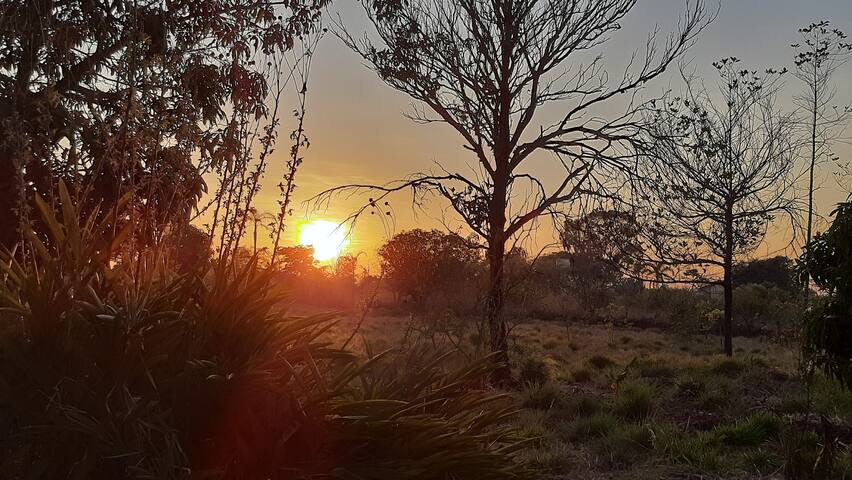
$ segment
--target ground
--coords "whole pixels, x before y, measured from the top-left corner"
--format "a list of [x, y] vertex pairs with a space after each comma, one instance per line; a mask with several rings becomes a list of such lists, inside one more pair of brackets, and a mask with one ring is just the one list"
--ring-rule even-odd
[[[630, 329], [598, 325], [579, 325], [532, 321], [514, 327], [511, 350], [515, 372], [521, 384], [512, 394], [521, 408], [516, 422], [533, 444], [524, 460], [552, 479], [728, 479], [751, 478], [782, 479], [852, 478], [852, 453], [846, 445], [852, 441], [852, 394], [817, 374], [808, 388], [801, 375], [795, 346], [757, 338], [734, 338], [736, 352], [732, 359], [719, 355], [720, 339], [703, 335], [674, 335], [659, 331]], [[412, 322], [408, 316], [377, 315], [366, 318], [350, 346], [361, 349], [368, 343], [374, 351], [397, 345]], [[359, 315], [343, 315], [332, 336], [345, 339], [359, 322]]]

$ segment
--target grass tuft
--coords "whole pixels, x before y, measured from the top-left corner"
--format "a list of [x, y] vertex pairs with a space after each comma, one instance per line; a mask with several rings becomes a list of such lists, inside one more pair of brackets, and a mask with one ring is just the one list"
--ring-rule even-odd
[[651, 415], [655, 406], [654, 399], [656, 395], [656, 391], [653, 386], [645, 383], [632, 383], [624, 386], [615, 401], [613, 407], [613, 412], [620, 417], [627, 420], [636, 421], [643, 421]]
[[757, 413], [738, 421], [733, 424], [720, 426], [715, 429], [714, 432], [719, 441], [724, 444], [729, 446], [746, 447], [752, 447], [760, 445], [771, 438], [777, 437], [781, 429], [782, 423], [778, 417], [765, 413]]
[[738, 376], [745, 370], [746, 366], [743, 362], [732, 358], [725, 358], [715, 363], [711, 369], [713, 373], [726, 376], [732, 378], [734, 378]]
[[611, 366], [616, 365], [614, 361], [608, 357], [604, 355], [594, 355], [588, 359], [588, 363], [593, 367], [600, 370]]
[[520, 365], [519, 378], [522, 384], [544, 384], [550, 380], [550, 372], [545, 362], [537, 358], [531, 357], [525, 357]]
[[551, 382], [547, 382], [542, 384], [534, 383], [525, 385], [519, 396], [520, 403], [523, 407], [528, 408], [546, 410], [559, 407], [563, 402], [563, 393], [557, 385]]
[[601, 412], [588, 417], [581, 417], [576, 419], [570, 426], [568, 434], [568, 438], [573, 441], [581, 441], [603, 437], [607, 435], [618, 427], [618, 421], [616, 417], [611, 414]]

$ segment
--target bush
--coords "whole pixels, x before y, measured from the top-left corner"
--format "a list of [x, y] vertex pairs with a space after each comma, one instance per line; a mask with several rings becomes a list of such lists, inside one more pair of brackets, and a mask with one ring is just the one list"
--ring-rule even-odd
[[803, 279], [810, 275], [817, 286], [827, 293], [825, 298], [811, 306], [804, 318], [804, 324], [801, 335], [803, 356], [815, 366], [821, 369], [828, 375], [837, 379], [846, 387], [852, 386], [852, 320], [849, 315], [852, 310], [852, 202], [847, 202], [839, 205], [833, 213], [835, 217], [831, 225], [825, 233], [819, 234], [806, 246], [804, 254], [800, 260], [800, 268]]
[[747, 284], [736, 287], [733, 293], [733, 312], [737, 319], [737, 333], [744, 336], [766, 334], [773, 332], [791, 331], [795, 329], [797, 319], [803, 310], [801, 303], [797, 301], [796, 295], [773, 285]]
[[68, 192], [61, 186], [62, 221], [42, 202], [38, 202], [50, 238], [29, 237], [27, 262], [5, 255], [6, 280], [0, 287], [3, 320], [19, 327], [0, 330], [0, 468], [8, 478], [175, 479], [201, 474], [227, 479], [346, 475], [362, 478], [383, 470], [404, 478], [449, 471], [460, 478], [508, 478], [519, 470], [510, 452], [518, 447], [516, 430], [504, 426], [514, 411], [504, 398], [479, 389], [492, 366], [488, 359], [461, 367], [451, 367], [445, 358], [422, 348], [403, 354], [390, 353], [363, 361], [318, 339], [333, 322], [332, 316], [290, 317], [280, 308], [286, 298], [272, 281], [273, 273], [259, 268], [253, 259], [240, 266], [219, 263], [210, 271], [192, 271], [178, 276], [146, 254], [114, 256], [94, 239], [109, 238], [117, 207], [79, 223]]
[[613, 407], [613, 412], [620, 417], [628, 420], [643, 421], [651, 414], [655, 406], [654, 401], [656, 392], [653, 386], [642, 383], [633, 383], [623, 387], [615, 401]]

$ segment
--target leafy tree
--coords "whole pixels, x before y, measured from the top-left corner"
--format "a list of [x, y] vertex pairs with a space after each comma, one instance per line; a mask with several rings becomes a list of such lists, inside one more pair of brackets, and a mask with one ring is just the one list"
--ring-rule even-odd
[[287, 51], [314, 26], [326, 0], [276, 2], [271, 0], [88, 0], [54, 1], [6, 0], [0, 8], [0, 184], [0, 223], [7, 226], [0, 234], [0, 244], [9, 247], [20, 239], [20, 225], [28, 222], [33, 192], [55, 200], [53, 187], [60, 178], [70, 186], [78, 202], [113, 204], [126, 192], [134, 192], [130, 217], [137, 225], [132, 236], [146, 241], [164, 232], [159, 225], [187, 221], [194, 206], [206, 189], [202, 174], [228, 172], [231, 176], [244, 139], [240, 130], [247, 127], [245, 119], [267, 115], [268, 73], [279, 67], [273, 57]]
[[417, 303], [421, 302], [429, 295], [437, 291], [444, 291], [450, 285], [458, 285], [466, 280], [470, 279], [471, 267], [480, 259], [476, 250], [472, 249], [466, 240], [454, 234], [446, 234], [437, 230], [427, 231], [416, 229], [397, 234], [382, 246], [378, 250], [384, 275], [390, 285], [398, 295], [410, 297]]
[[725, 354], [733, 355], [733, 269], [739, 259], [751, 252], [762, 242], [769, 224], [781, 214], [796, 219], [795, 178], [792, 171], [795, 163], [794, 118], [778, 111], [775, 102], [781, 72], [771, 70], [761, 73], [738, 68], [739, 60], [730, 57], [714, 64], [720, 76], [718, 100], [689, 78], [686, 97], [671, 98], [649, 112], [649, 140], [655, 147], [640, 165], [640, 176], [643, 180], [641, 199], [651, 205], [643, 212], [643, 240], [651, 265], [662, 264], [672, 270], [656, 272], [665, 274], [665, 281], [722, 285], [724, 292], [725, 315], [723, 326]]
[[802, 339], [802, 347], [806, 357], [813, 365], [822, 369], [848, 387], [852, 384], [852, 203], [841, 203], [833, 213], [834, 221], [825, 233], [816, 235], [806, 247], [799, 264], [803, 277], [809, 273], [815, 284], [825, 293], [825, 297], [812, 306], [805, 317]]
[[288, 246], [286, 247], [280, 247], [277, 251], [276, 261], [274, 267], [284, 273], [286, 277], [296, 278], [305, 277], [313, 275], [317, 269], [317, 262], [314, 256], [313, 247], [303, 246]]
[[624, 272], [634, 270], [642, 248], [639, 241], [639, 224], [631, 213], [609, 210], [596, 210], [580, 218], [566, 220], [560, 231], [560, 239], [571, 265], [570, 274], [573, 286], [578, 290], [587, 309], [592, 307], [592, 298], [606, 288], [616, 285], [623, 277]]
[[[419, 172], [400, 182], [382, 186], [347, 185], [321, 193], [317, 202], [347, 190], [368, 189], [380, 195], [357, 213], [377, 207], [388, 194], [410, 188], [417, 194], [437, 194], [445, 199], [486, 247], [489, 273], [486, 313], [490, 331], [490, 347], [501, 364], [508, 365], [507, 327], [503, 312], [506, 283], [504, 261], [507, 253], [536, 219], [572, 204], [588, 192], [598, 192], [624, 166], [639, 129], [635, 106], [629, 105], [624, 113], [604, 120], [597, 112], [606, 105], [617, 104], [617, 97], [634, 95], [641, 86], [661, 75], [688, 47], [708, 22], [702, 1], [691, 3], [679, 25], [680, 29], [659, 46], [654, 36], [649, 37], [645, 58], [637, 58], [623, 75], [610, 81], [599, 49], [635, 6], [638, 0], [454, 0], [420, 1], [372, 0], [362, 2], [378, 37], [374, 43], [369, 35], [360, 40], [341, 32], [344, 39], [388, 85], [419, 102], [412, 117], [422, 123], [445, 123], [459, 135], [473, 160], [473, 173], [454, 173], [442, 167], [438, 173]], [[546, 183], [528, 170], [532, 158], [550, 161], [559, 174]], [[506, 365], [497, 372], [498, 381], [509, 380], [509, 369]], [[557, 117], [542, 113], [549, 105]]]

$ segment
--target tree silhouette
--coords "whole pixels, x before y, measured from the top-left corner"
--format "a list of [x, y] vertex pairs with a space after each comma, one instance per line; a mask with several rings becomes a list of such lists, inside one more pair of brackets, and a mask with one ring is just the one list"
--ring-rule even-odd
[[625, 271], [630, 272], [637, 268], [636, 259], [641, 256], [641, 245], [639, 239], [640, 226], [632, 213], [612, 210], [596, 210], [579, 218], [566, 220], [560, 230], [560, 240], [570, 262], [572, 282], [580, 295], [586, 309], [592, 307], [593, 297], [601, 297], [597, 293], [618, 283], [623, 277]]
[[841, 203], [833, 213], [835, 217], [832, 224], [825, 233], [819, 234], [806, 246], [805, 251], [800, 260], [800, 267], [804, 274], [812, 276], [814, 281], [827, 295], [807, 313], [804, 324], [802, 339], [803, 353], [811, 364], [822, 369], [829, 375], [837, 379], [848, 389], [852, 383], [852, 203]]
[[[812, 240], [813, 229], [815, 178], [815, 170], [817, 165], [832, 155], [831, 150], [832, 141], [836, 140], [849, 117], [851, 107], [834, 105], [836, 91], [831, 82], [833, 76], [837, 69], [845, 63], [852, 50], [852, 44], [846, 42], [847, 35], [837, 29], [832, 29], [829, 21], [823, 21], [798, 29], [803, 41], [792, 46], [795, 50], [795, 75], [805, 86], [804, 92], [795, 98], [796, 105], [807, 114], [809, 151], [810, 155], [808, 166], [808, 202], [807, 206], [806, 243]], [[806, 296], [810, 289], [805, 288]]]
[[56, 181], [61, 179], [71, 186], [77, 201], [111, 205], [128, 191], [133, 193], [134, 236], [142, 238], [163, 234], [161, 224], [188, 222], [192, 209], [206, 190], [203, 174], [215, 172], [234, 177], [233, 168], [248, 127], [241, 119], [267, 116], [268, 74], [279, 66], [271, 58], [291, 50], [314, 27], [326, 0], [278, 2], [270, 0], [114, 0], [31, 1], [7, 0], [0, 6], [0, 189], [0, 222], [9, 227], [0, 232], [0, 244], [8, 247], [19, 240], [19, 228], [10, 228], [28, 222], [31, 196], [37, 192], [51, 200]]
[[397, 234], [378, 249], [378, 254], [381, 260], [382, 274], [396, 294], [409, 297], [419, 305], [428, 295], [437, 291], [446, 291], [447, 285], [457, 285], [459, 281], [471, 280], [471, 268], [480, 258], [476, 249], [471, 248], [465, 239], [453, 234], [446, 234], [437, 230], [427, 231], [416, 229]]
[[720, 76], [718, 101], [692, 79], [687, 79], [688, 88], [686, 96], [667, 99], [648, 113], [650, 142], [655, 146], [640, 165], [641, 199], [651, 205], [643, 214], [645, 252], [649, 254], [650, 263], [670, 267], [660, 279], [660, 269], [656, 269], [657, 281], [714, 284], [723, 286], [725, 309], [723, 329], [725, 353], [732, 356], [732, 308], [733, 270], [738, 259], [754, 250], [762, 241], [771, 222], [780, 215], [786, 215], [792, 220], [797, 219], [796, 178], [792, 173], [795, 162], [795, 119], [778, 111], [775, 104], [782, 71], [768, 70], [762, 73], [737, 68], [740, 60], [731, 58], [713, 63]]
[[[491, 348], [498, 363], [507, 364], [507, 326], [502, 316], [505, 288], [504, 261], [508, 246], [536, 219], [573, 203], [584, 193], [599, 192], [606, 180], [628, 163], [639, 128], [635, 104], [629, 100], [623, 114], [605, 120], [595, 115], [598, 108], [623, 96], [631, 99], [644, 83], [660, 76], [692, 42], [710, 19], [701, 0], [689, 5], [676, 32], [660, 43], [656, 32], [650, 35], [644, 55], [635, 55], [622, 77], [610, 82], [600, 49], [636, 4], [636, 0], [434, 0], [414, 1], [374, 0], [362, 2], [379, 39], [374, 42], [339, 32], [343, 39], [387, 84], [419, 102], [410, 118], [420, 123], [442, 123], [452, 127], [474, 159], [473, 174], [446, 171], [416, 173], [403, 181], [382, 186], [350, 185], [323, 192], [312, 200], [319, 203], [342, 191], [364, 189], [379, 193], [356, 215], [374, 207], [389, 194], [411, 188], [417, 195], [434, 194], [444, 197], [474, 233], [484, 241], [489, 265], [489, 285], [486, 302]], [[526, 169], [531, 158], [549, 159], [561, 172], [554, 182], [544, 181]], [[561, 112], [554, 122], [541, 114], [545, 105], [557, 105]], [[497, 382], [510, 378], [507, 365], [494, 375]]]

